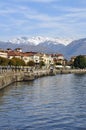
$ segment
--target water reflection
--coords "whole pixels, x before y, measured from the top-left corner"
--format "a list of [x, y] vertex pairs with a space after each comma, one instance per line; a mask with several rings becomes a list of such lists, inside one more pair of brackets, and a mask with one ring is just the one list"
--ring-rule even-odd
[[50, 76], [37, 79], [35, 81], [31, 82], [24, 82], [13, 84], [8, 87], [7, 87], [0, 92], [0, 129], [19, 130], [27, 130], [31, 129], [36, 130], [40, 129], [41, 130], [48, 130], [46, 129], [53, 130], [77, 130], [81, 130], [86, 128], [86, 99], [85, 101], [86, 95], [86, 80], [85, 75], [80, 75], [70, 74], [64, 75], [66, 74], [60, 75], [60, 74], [56, 76]]

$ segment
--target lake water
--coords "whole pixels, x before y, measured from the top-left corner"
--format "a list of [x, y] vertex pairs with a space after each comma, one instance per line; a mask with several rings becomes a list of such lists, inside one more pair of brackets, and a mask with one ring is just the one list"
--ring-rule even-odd
[[54, 76], [50, 76], [37, 79], [31, 82], [26, 82], [16, 83], [11, 85], [0, 91], [0, 130], [86, 130], [86, 75], [84, 74], [61, 74]]

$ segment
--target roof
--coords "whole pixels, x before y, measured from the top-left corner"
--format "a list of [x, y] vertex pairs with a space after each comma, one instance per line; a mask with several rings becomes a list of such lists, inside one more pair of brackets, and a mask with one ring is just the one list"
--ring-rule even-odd
[[9, 51], [8, 54], [8, 56], [22, 56], [22, 53], [21, 52], [13, 51]]
[[63, 54], [51, 54], [52, 57], [57, 57], [61, 56], [64, 57]]
[[33, 56], [35, 54], [26, 52], [21, 55], [25, 56]]

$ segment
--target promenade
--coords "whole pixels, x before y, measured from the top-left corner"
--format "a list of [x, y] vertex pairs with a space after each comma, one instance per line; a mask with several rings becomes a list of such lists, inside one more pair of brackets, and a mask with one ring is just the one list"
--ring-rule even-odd
[[14, 67], [15, 66], [8, 67], [10, 66], [5, 66], [1, 67], [0, 65], [0, 89], [4, 88], [9, 85], [15, 82], [30, 81], [43, 76], [50, 76], [58, 74], [72, 74], [70, 73], [79, 74], [86, 74], [86, 69], [52, 69], [54, 70], [46, 69], [33, 69], [27, 66], [23, 67], [19, 66], [21, 67], [18, 66]]
[[25, 66], [27, 67], [23, 67], [19, 66], [21, 67], [18, 66], [14, 67], [15, 66], [8, 67], [10, 66], [2, 66], [4, 67], [0, 67], [0, 89], [4, 88], [9, 85], [15, 82], [29, 81], [32, 80], [36, 79], [36, 78], [49, 75], [50, 71], [47, 69], [48, 70], [34, 69], [30, 69], [32, 68]]

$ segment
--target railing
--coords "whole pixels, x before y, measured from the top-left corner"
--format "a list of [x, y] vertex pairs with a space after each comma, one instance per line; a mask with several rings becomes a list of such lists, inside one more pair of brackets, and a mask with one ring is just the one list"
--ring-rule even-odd
[[[16, 72], [27, 72], [36, 73], [40, 72], [38, 73], [43, 72], [41, 73], [45, 72], [44, 73], [49, 71], [50, 73], [50, 69], [44, 68], [46, 69], [38, 69], [34, 67], [24, 66], [0, 66], [0, 74], [4, 74], [12, 72], [18, 73]], [[86, 72], [86, 69], [63, 69], [59, 70], [57, 69], [53, 71], [56, 71], [54, 72], [60, 73], [62, 71], [64, 73], [70, 72], [71, 73], [75, 73]]]
[[47, 69], [42, 69], [44, 68], [40, 69], [34, 67], [24, 66], [0, 66], [0, 74], [5, 74], [3, 73], [7, 74], [5, 73], [16, 72], [14, 73], [19, 72], [32, 72], [30, 73], [34, 72], [35, 73], [40, 72], [44, 72], [45, 74], [45, 71], [49, 71], [49, 69], [45, 68]]
[[0, 73], [4, 73], [12, 71], [10, 72], [14, 71], [15, 72], [22, 71], [27, 71], [25, 72], [31, 71], [31, 68], [27, 66], [0, 66]]

